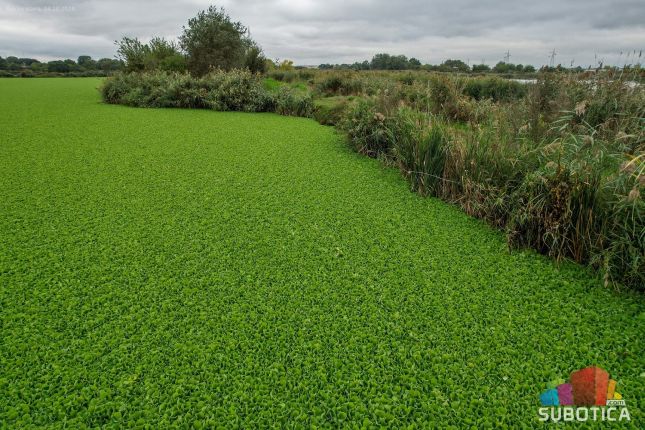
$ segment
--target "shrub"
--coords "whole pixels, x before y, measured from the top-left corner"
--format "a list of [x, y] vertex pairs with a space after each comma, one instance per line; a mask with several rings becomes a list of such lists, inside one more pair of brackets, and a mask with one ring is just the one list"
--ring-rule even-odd
[[274, 108], [276, 113], [283, 115], [306, 117], [312, 116], [314, 108], [313, 101], [311, 95], [293, 89], [286, 86], [279, 89], [274, 99]]
[[314, 78], [316, 73], [310, 70], [302, 69], [297, 72], [298, 78], [299, 79], [303, 81], [308, 81]]
[[246, 70], [235, 70], [227, 72], [216, 70], [201, 78], [194, 78], [187, 74], [162, 72], [119, 74], [105, 80], [101, 90], [105, 102], [141, 107], [163, 107], [206, 108], [223, 111], [236, 111], [257, 112], [270, 110], [272, 103], [272, 98], [262, 84], [259, 77]]
[[347, 114], [341, 124], [341, 128], [347, 133], [350, 143], [357, 152], [373, 157], [385, 156], [389, 156], [392, 144], [390, 132], [388, 125], [388, 118], [382, 113], [377, 111], [374, 101], [368, 100], [360, 100], [357, 104], [348, 109]]
[[210, 107], [215, 110], [232, 111], [259, 112], [269, 110], [272, 102], [271, 97], [267, 91], [265, 90], [259, 77], [246, 70], [234, 70], [227, 72], [221, 70], [217, 70], [208, 74], [203, 80], [208, 83], [210, 88], [206, 100]]
[[353, 98], [347, 98], [342, 97], [338, 98], [324, 98], [316, 101], [313, 116], [321, 125], [339, 125], [343, 119], [349, 102], [351, 102]]
[[347, 75], [331, 74], [326, 77], [316, 85], [316, 89], [320, 94], [331, 95], [358, 95], [362, 93], [364, 86], [361, 79], [352, 77]]
[[297, 75], [294, 71], [287, 71], [276, 69], [269, 72], [266, 76], [280, 82], [291, 83], [296, 79]]
[[522, 98], [527, 94], [527, 85], [515, 81], [493, 77], [467, 79], [463, 89], [464, 94], [476, 100], [492, 99], [495, 102], [505, 102]]

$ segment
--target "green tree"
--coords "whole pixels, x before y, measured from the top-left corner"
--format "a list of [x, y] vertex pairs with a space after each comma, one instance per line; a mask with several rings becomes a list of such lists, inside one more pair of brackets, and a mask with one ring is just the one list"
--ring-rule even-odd
[[375, 54], [370, 64], [370, 68], [374, 70], [406, 70], [410, 68], [410, 64], [409, 61], [405, 55], [392, 55], [385, 53]]
[[77, 63], [79, 67], [85, 70], [95, 70], [97, 66], [97, 64], [95, 60], [93, 60], [90, 56], [84, 55], [80, 55], [77, 60]]
[[70, 71], [70, 65], [64, 61], [59, 60], [55, 60], [47, 63], [47, 69], [49, 72], [66, 73]]
[[284, 71], [293, 71], [294, 69], [294, 62], [291, 60], [286, 59], [279, 63], [278, 68], [279, 70]]
[[6, 69], [9, 70], [16, 71], [14, 70], [19, 70], [21, 67], [20, 63], [18, 58], [14, 56], [10, 56], [6, 58]]
[[78, 65], [83, 67], [92, 60], [91, 56], [86, 55], [82, 55], [78, 57], [77, 62]]
[[147, 51], [144, 60], [144, 65], [146, 70], [157, 70], [159, 69], [169, 71], [184, 71], [186, 68], [186, 63], [184, 57], [179, 50], [179, 48], [173, 41], [169, 41], [162, 37], [155, 37], [149, 42]]
[[193, 74], [198, 76], [206, 74], [212, 68], [220, 68], [226, 70], [243, 67], [247, 56], [247, 51], [254, 45], [249, 36], [247, 28], [239, 22], [233, 22], [223, 9], [211, 5], [207, 10], [199, 12], [196, 17], [190, 19], [187, 26], [183, 27], [183, 33], [180, 37], [180, 44], [187, 55], [187, 63], [189, 71]]
[[135, 71], [143, 71], [145, 68], [146, 59], [150, 53], [150, 47], [147, 45], [142, 43], [136, 38], [132, 38], [125, 36], [119, 41], [115, 41], [117, 48], [117, 58], [121, 60], [125, 63], [125, 69], [130, 72]]
[[115, 71], [120, 69], [124, 65], [121, 61], [113, 59], [107, 58], [102, 58], [97, 61], [97, 68], [100, 70], [108, 72], [109, 71]]
[[472, 66], [472, 71], [476, 73], [482, 73], [489, 72], [491, 69], [488, 65], [484, 64], [477, 64]]
[[249, 69], [253, 73], [264, 73], [267, 68], [267, 60], [263, 53], [261, 48], [254, 44], [248, 50], [246, 54], [245, 63], [245, 67]]
[[186, 57], [183, 55], [178, 53], [164, 58], [159, 64], [159, 69], [166, 71], [177, 72], [185, 72], [187, 68]]
[[514, 65], [509, 63], [502, 62], [498, 62], [493, 68], [493, 72], [498, 73], [509, 73], [513, 71], [514, 69]]
[[67, 63], [70, 72], [74, 71], [78, 71], [79, 69], [78, 65], [74, 60], [70, 59], [66, 59], [64, 60], [63, 60], [66, 65]]
[[441, 64], [441, 69], [445, 71], [454, 72], [459, 72], [466, 73], [470, 72], [470, 67], [466, 63], [461, 60], [448, 59]]
[[39, 61], [35, 59], [31, 58], [18, 58], [18, 60], [17, 62], [23, 67], [29, 67], [34, 63], [39, 63]]

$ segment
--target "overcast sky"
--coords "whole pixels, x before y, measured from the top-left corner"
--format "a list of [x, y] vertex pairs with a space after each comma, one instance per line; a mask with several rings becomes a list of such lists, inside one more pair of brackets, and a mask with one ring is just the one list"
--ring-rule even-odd
[[188, 19], [212, 3], [226, 8], [233, 19], [238, 20], [250, 28], [252, 35], [270, 58], [293, 59], [299, 65], [352, 62], [371, 58], [375, 53], [385, 52], [419, 58], [423, 63], [439, 63], [448, 58], [459, 58], [472, 64], [484, 61], [490, 66], [503, 59], [505, 51], [510, 51], [510, 62], [537, 65], [547, 64], [549, 52], [556, 50], [556, 63], [583, 65], [595, 64], [596, 59], [619, 65], [636, 62], [626, 53], [645, 49], [645, 0], [294, 0], [229, 0], [216, 2], [196, 0], [76, 0], [0, 0], [0, 56], [12, 55], [42, 59], [75, 58], [84, 53], [95, 58], [115, 56], [114, 40], [126, 34], [146, 40], [155, 35], [177, 38]]

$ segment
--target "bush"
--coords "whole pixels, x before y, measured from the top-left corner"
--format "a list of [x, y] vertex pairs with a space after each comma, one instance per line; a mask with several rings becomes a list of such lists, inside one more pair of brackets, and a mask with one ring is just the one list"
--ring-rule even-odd
[[323, 80], [316, 85], [316, 89], [320, 94], [329, 95], [357, 95], [361, 94], [364, 88], [362, 80], [349, 76], [335, 74], [331, 74], [323, 79]]
[[274, 108], [276, 113], [283, 115], [306, 117], [311, 117], [314, 110], [313, 100], [311, 95], [293, 89], [283, 85], [278, 91], [274, 99]]
[[280, 82], [290, 83], [294, 81], [297, 77], [296, 72], [292, 71], [286, 71], [277, 69], [269, 72], [266, 76]]
[[208, 74], [203, 80], [208, 83], [209, 91], [206, 100], [210, 107], [215, 110], [226, 111], [234, 111], [257, 112], [270, 110], [272, 102], [270, 94], [265, 89], [259, 77], [246, 70], [234, 70], [227, 72], [221, 70], [217, 70]]
[[467, 80], [463, 89], [464, 94], [476, 100], [492, 99], [495, 102], [505, 102], [519, 99], [525, 96], [527, 92], [527, 88], [526, 84], [510, 80], [493, 77], [477, 78]]
[[264, 87], [259, 77], [246, 70], [235, 70], [227, 72], [216, 70], [201, 78], [195, 78], [187, 74], [162, 72], [119, 74], [105, 80], [101, 90], [105, 102], [140, 107], [166, 107], [189, 108], [205, 108], [222, 111], [234, 111], [257, 112], [270, 110], [273, 102], [271, 95]]
[[354, 97], [347, 98], [341, 97], [339, 98], [326, 98], [320, 99], [316, 102], [313, 114], [314, 119], [323, 125], [339, 125], [345, 115], [348, 103], [352, 101]]
[[360, 100], [357, 104], [348, 109], [347, 114], [341, 124], [341, 128], [347, 133], [350, 143], [357, 152], [373, 157], [385, 156], [389, 156], [391, 152], [392, 142], [387, 117], [382, 113], [377, 111], [376, 107], [373, 101]]

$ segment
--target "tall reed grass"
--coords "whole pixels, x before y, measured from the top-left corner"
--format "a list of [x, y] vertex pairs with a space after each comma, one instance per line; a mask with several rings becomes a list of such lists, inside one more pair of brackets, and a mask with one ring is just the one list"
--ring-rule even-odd
[[404, 86], [420, 85], [414, 98], [404, 91], [381, 91], [348, 110], [343, 126], [355, 150], [381, 159], [399, 167], [415, 192], [438, 197], [458, 205], [468, 214], [480, 218], [505, 231], [511, 248], [531, 247], [559, 261], [568, 259], [597, 268], [607, 284], [645, 290], [645, 205], [642, 196], [645, 187], [644, 120], [645, 92], [643, 87], [629, 83], [627, 79], [600, 75], [582, 80], [569, 76], [545, 74], [536, 83], [505, 95], [481, 97], [488, 82], [470, 83], [459, 78], [444, 75], [432, 77], [423, 84], [413, 82]]

